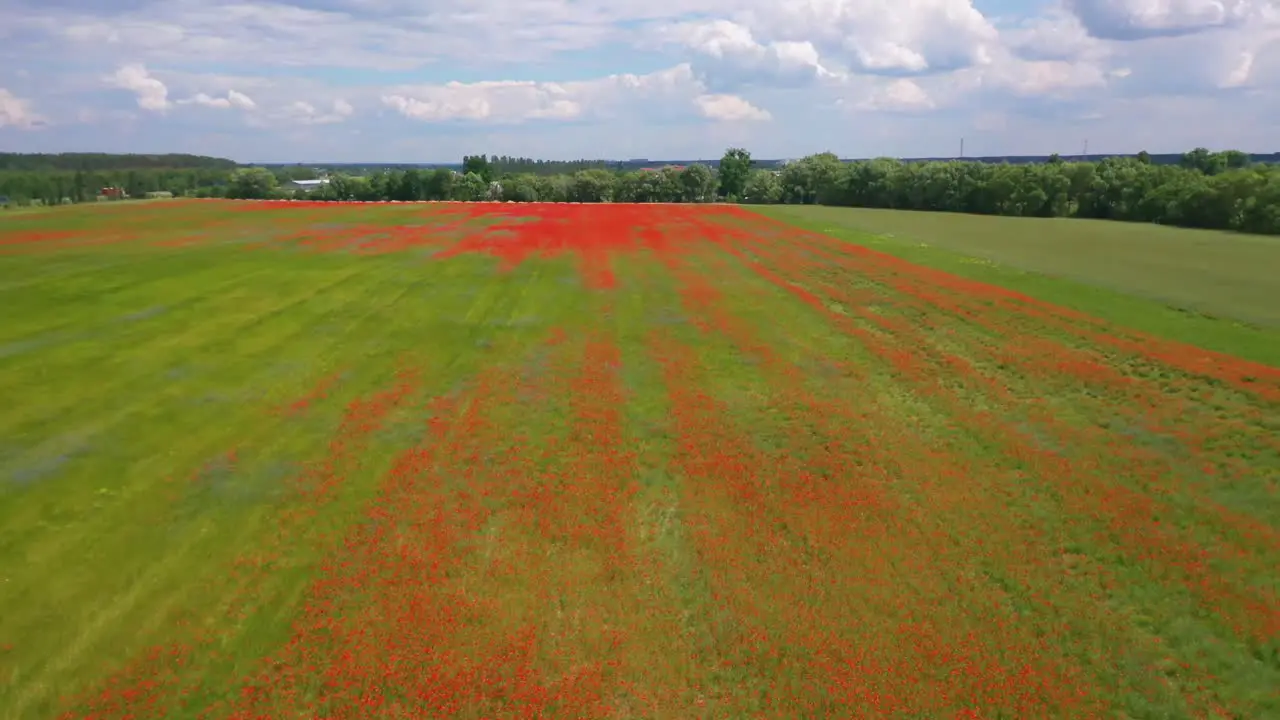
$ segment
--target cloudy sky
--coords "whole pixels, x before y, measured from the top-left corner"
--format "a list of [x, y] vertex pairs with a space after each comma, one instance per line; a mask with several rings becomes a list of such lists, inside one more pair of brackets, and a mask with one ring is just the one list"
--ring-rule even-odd
[[0, 0], [0, 151], [193, 152], [250, 161], [454, 161], [471, 152], [554, 158], [710, 158], [737, 144], [764, 158], [794, 157], [830, 149], [845, 157], [954, 155], [963, 136], [967, 154], [1078, 153], [1087, 138], [1091, 152], [1181, 151], [1195, 146], [1280, 151], [1280, 0], [472, 0], [446, 3], [435, 0]]

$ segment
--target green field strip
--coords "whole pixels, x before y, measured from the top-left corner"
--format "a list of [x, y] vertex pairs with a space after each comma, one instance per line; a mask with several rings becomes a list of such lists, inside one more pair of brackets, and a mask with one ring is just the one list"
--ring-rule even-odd
[[[946, 224], [939, 221], [918, 232], [920, 239], [879, 226], [864, 230], [854, 217], [841, 214], [853, 210], [841, 208], [751, 208], [756, 212], [811, 231], [819, 232], [899, 257], [905, 260], [1014, 290], [1046, 301], [1088, 313], [1121, 326], [1280, 367], [1280, 330], [1264, 314], [1280, 304], [1272, 300], [1280, 296], [1271, 268], [1278, 266], [1270, 259], [1272, 250], [1258, 264], [1242, 258], [1236, 261], [1240, 266], [1251, 265], [1254, 273], [1247, 282], [1249, 301], [1231, 300], [1219, 318], [1188, 311], [1174, 294], [1171, 300], [1153, 299], [1130, 287], [1098, 285], [1060, 275], [1051, 270], [1037, 271], [1008, 262], [985, 261], [973, 246], [936, 240], [946, 234]], [[1094, 260], [1100, 268], [1109, 264], [1108, 255], [1098, 252]], [[1028, 236], [1042, 234], [1042, 229], [1033, 224], [1023, 228]], [[1223, 243], [1248, 243], [1230, 234], [1220, 238]], [[970, 222], [1010, 220], [1006, 218], [974, 217]], [[1216, 286], [1198, 292], [1212, 294]], [[1063, 220], [1050, 222], [1072, 223], [1084, 221]], [[899, 213], [903, 215], [925, 215], [929, 213]], [[1154, 226], [1150, 233], [1165, 230]], [[1058, 238], [1069, 245], [1070, 238]]]

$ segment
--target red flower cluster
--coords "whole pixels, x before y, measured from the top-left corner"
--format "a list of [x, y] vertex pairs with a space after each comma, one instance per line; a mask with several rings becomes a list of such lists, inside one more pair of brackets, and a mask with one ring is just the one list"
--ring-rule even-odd
[[[499, 272], [562, 255], [577, 262], [590, 302], [580, 321], [551, 329], [537, 345], [496, 348], [467, 384], [428, 399], [426, 374], [405, 370], [391, 387], [350, 404], [325, 456], [307, 469], [271, 546], [254, 550], [215, 591], [227, 597], [226, 629], [282, 609], [255, 606], [253, 588], [366, 453], [370, 437], [400, 409], [420, 412], [419, 440], [400, 452], [359, 519], [333, 538], [293, 613], [288, 639], [247, 661], [219, 657], [219, 627], [174, 629], [175, 642], [125, 666], [97, 693], [72, 703], [66, 718], [777, 717], [1091, 718], [1164, 712], [1189, 717], [1264, 717], [1276, 700], [1238, 692], [1238, 677], [1277, 678], [1280, 542], [1274, 492], [1257, 482], [1280, 455], [1275, 423], [1280, 370], [1123, 330], [1087, 316], [725, 207], [638, 205], [447, 205], [434, 208], [242, 203], [240, 218], [208, 221], [271, 224], [250, 241], [259, 252], [287, 245], [360, 254], [430, 249], [422, 274], [465, 254], [493, 256]], [[336, 374], [282, 411], [303, 413], [336, 387]], [[191, 227], [193, 238], [219, 234], [208, 225]]]

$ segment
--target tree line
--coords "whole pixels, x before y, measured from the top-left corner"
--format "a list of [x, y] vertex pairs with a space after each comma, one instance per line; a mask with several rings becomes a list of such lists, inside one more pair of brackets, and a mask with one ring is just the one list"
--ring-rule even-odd
[[1280, 166], [1248, 163], [1233, 153], [1213, 153], [1200, 149], [1187, 153], [1180, 165], [1155, 165], [1138, 158], [1107, 158], [1097, 162], [1067, 162], [1052, 157], [1049, 162], [1029, 165], [996, 165], [958, 161], [913, 163], [885, 159], [843, 164], [831, 154], [814, 155], [788, 166], [772, 178], [751, 172], [742, 197], [747, 202], [811, 203], [829, 205], [1015, 216], [1095, 218], [1280, 235]]
[[[483, 156], [467, 156], [461, 170], [395, 170], [360, 176], [333, 175], [321, 189], [294, 195], [315, 200], [414, 200], [598, 202], [736, 202], [758, 204], [808, 204], [1015, 216], [1097, 218], [1280, 235], [1280, 166], [1251, 162], [1248, 155], [1239, 151], [1213, 152], [1199, 148], [1184, 154], [1177, 165], [1154, 164], [1147, 155], [1107, 158], [1094, 162], [1068, 162], [1054, 155], [1042, 163], [1013, 165], [965, 161], [905, 161], [888, 158], [847, 162], [830, 153], [814, 154], [776, 169], [757, 168], [746, 149], [728, 149], [715, 170], [705, 164], [626, 171], [591, 168], [563, 174], [505, 173]], [[284, 197], [272, 174], [260, 169], [238, 169], [228, 187], [230, 197]]]
[[150, 193], [167, 193], [177, 196], [194, 195], [201, 191], [210, 194], [224, 192], [231, 174], [240, 165], [229, 159], [187, 154], [31, 153], [0, 153], [0, 205], [63, 204], [92, 201], [102, 195], [104, 189], [118, 190], [131, 197], [143, 197]]
[[10, 153], [0, 152], [0, 171], [48, 172], [53, 171], [114, 171], [123, 170], [212, 168], [230, 171], [238, 167], [234, 161], [222, 158], [185, 154], [121, 154], [99, 153]]
[[491, 155], [487, 159], [481, 155], [464, 157], [463, 172], [478, 171], [487, 179], [492, 180], [498, 177], [523, 174], [538, 176], [572, 174], [580, 171], [596, 169], [601, 170], [614, 169], [617, 164], [601, 160], [590, 160], [586, 159], [567, 161], [536, 160], [529, 158]]
[[359, 175], [332, 173], [322, 187], [311, 191], [290, 190], [288, 181], [316, 175], [303, 168], [225, 167], [208, 163], [196, 168], [144, 168], [105, 170], [0, 171], [0, 196], [59, 202], [93, 199], [102, 187], [117, 186], [134, 198], [156, 191], [182, 196], [244, 198], [302, 198], [325, 201], [495, 200], [521, 202], [736, 202], [758, 204], [810, 204], [1037, 217], [1077, 217], [1153, 223], [1280, 235], [1280, 165], [1253, 162], [1248, 154], [1236, 151], [1214, 152], [1199, 148], [1183, 154], [1175, 165], [1155, 163], [1148, 154], [1088, 161], [1066, 161], [1056, 155], [1041, 163], [1001, 164], [959, 160], [909, 161], [887, 158], [848, 162], [831, 153], [818, 153], [776, 168], [760, 167], [745, 149], [731, 148], [714, 169], [709, 164], [621, 170], [587, 160], [544, 165], [527, 159], [477, 155], [464, 156], [461, 168], [398, 168]]
[[192, 196], [215, 197], [224, 195], [234, 172], [234, 164], [231, 168], [203, 167], [194, 168], [71, 170], [0, 170], [0, 197], [5, 198], [0, 204], [28, 205], [33, 204], [46, 205], [67, 204], [92, 201], [101, 196], [106, 189], [118, 189], [131, 198], [145, 197], [150, 193], [166, 193], [176, 196]]

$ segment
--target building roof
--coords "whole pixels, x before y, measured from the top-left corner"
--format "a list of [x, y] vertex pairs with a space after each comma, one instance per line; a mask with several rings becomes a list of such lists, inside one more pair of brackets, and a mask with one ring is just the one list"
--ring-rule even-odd
[[328, 178], [322, 178], [324, 179], [306, 180], [290, 180], [291, 183], [302, 186], [317, 186], [330, 183]]

